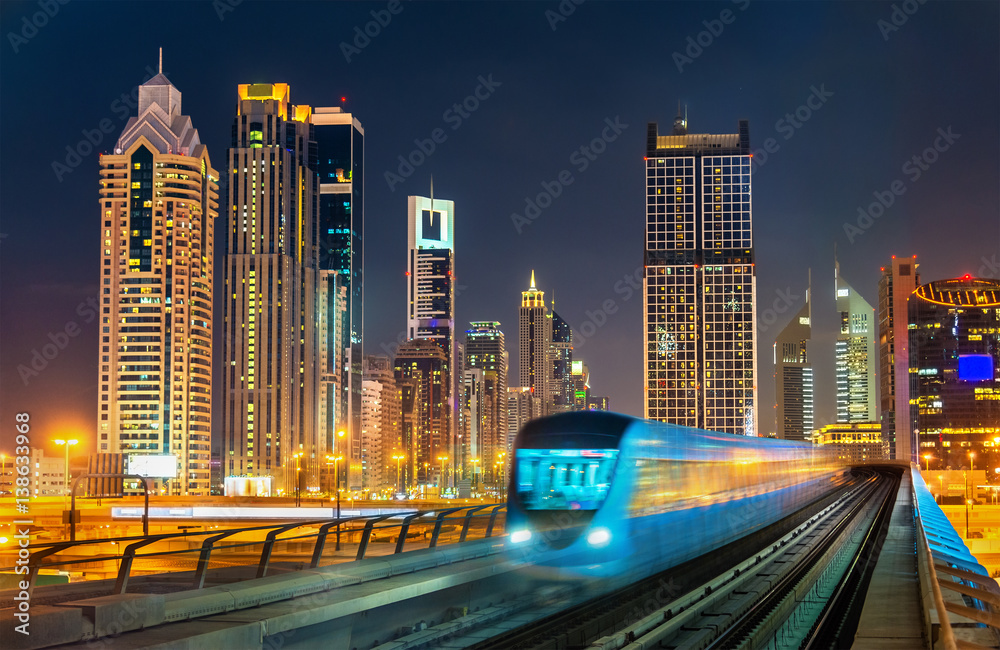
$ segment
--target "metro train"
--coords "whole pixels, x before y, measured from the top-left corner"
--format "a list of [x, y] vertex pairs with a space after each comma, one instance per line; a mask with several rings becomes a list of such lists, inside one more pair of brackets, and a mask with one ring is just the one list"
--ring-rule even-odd
[[531, 551], [533, 563], [572, 577], [637, 578], [653, 574], [699, 556], [778, 521], [845, 482], [847, 469], [828, 451], [807, 443], [726, 434], [643, 420], [612, 413], [594, 411], [566, 413], [530, 421], [519, 432], [514, 443], [507, 515], [508, 546], [524, 552]]

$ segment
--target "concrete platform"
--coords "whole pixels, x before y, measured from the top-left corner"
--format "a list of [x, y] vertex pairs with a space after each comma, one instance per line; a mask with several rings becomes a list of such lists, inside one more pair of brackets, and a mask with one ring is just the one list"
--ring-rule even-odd
[[910, 475], [907, 471], [902, 478], [890, 520], [889, 528], [866, 597], [853, 646], [854, 650], [904, 649], [910, 650], [927, 647], [927, 641], [923, 638], [922, 607], [916, 557], [914, 550], [916, 542]]

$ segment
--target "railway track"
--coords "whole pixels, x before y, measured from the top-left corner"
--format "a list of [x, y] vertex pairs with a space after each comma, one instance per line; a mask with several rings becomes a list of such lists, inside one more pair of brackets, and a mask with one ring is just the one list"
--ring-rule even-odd
[[[870, 575], [876, 561], [899, 481], [897, 474], [870, 472], [843, 490], [820, 500], [796, 515], [736, 544], [611, 593], [589, 600], [568, 586], [554, 587], [525, 600], [466, 615], [395, 640], [382, 648], [461, 647], [486, 648], [600, 648], [604, 650], [659, 648], [758, 648], [769, 642], [778, 647], [842, 648], [841, 639], [852, 639]], [[749, 558], [735, 567], [718, 564], [718, 559], [736, 556]], [[699, 585], [681, 595], [675, 585]]]

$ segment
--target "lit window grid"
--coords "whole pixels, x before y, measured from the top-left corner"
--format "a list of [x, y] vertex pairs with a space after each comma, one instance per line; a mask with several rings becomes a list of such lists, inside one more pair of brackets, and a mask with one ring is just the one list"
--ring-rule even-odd
[[701, 158], [702, 210], [701, 215], [702, 249], [752, 248], [750, 160], [748, 156], [718, 156]]
[[646, 363], [645, 410], [647, 418], [697, 427], [698, 418], [696, 325], [696, 270], [694, 266], [654, 266], [647, 268], [644, 283], [644, 312], [646, 316], [646, 334], [645, 347]]
[[695, 159], [691, 157], [647, 159], [646, 248], [650, 250], [694, 250], [696, 246], [695, 225]]
[[747, 409], [753, 407], [754, 398], [755, 368], [754, 350], [755, 322], [754, 298], [755, 282], [752, 265], [714, 265], [700, 268], [702, 295], [702, 369], [701, 384], [703, 388], [705, 416], [703, 427], [737, 434], [743, 431]]

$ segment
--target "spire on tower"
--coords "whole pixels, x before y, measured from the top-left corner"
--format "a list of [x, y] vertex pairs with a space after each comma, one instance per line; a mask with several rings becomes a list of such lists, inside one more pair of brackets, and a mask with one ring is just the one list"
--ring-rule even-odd
[[534, 270], [532, 270], [531, 273], [530, 286], [530, 290], [536, 290], [536, 283], [535, 279]]
[[158, 73], [162, 75], [162, 47], [160, 47], [159, 50], [159, 60]]

